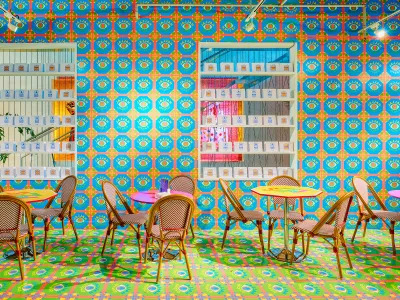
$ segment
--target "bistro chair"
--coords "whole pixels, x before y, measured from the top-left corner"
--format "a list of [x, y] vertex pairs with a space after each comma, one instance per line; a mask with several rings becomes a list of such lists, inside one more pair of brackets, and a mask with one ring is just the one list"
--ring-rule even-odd
[[[388, 226], [392, 241], [392, 247], [393, 255], [396, 255], [396, 249], [394, 235], [394, 231], [395, 223], [400, 221], [400, 213], [390, 211], [389, 212], [384, 203], [373, 188], [367, 181], [362, 178], [358, 177], [353, 177], [352, 183], [357, 197], [358, 202], [359, 216], [351, 241], [354, 242], [355, 237], [359, 226], [360, 226], [363, 220], [365, 222], [363, 234], [363, 237], [365, 237], [367, 225], [371, 219], [381, 219]], [[369, 201], [369, 192], [371, 193], [373, 198], [379, 205], [382, 209], [378, 210], [374, 210], [370, 208]], [[386, 223], [390, 221], [390, 224]]]
[[[34, 235], [31, 216], [31, 211], [27, 204], [19, 199], [11, 196], [0, 196], [0, 244], [5, 243], [11, 247], [15, 252], [18, 258], [20, 271], [21, 280], [24, 280], [24, 272], [21, 255], [21, 247], [25, 238], [29, 235], [29, 240], [32, 244], [34, 261], [36, 258], [36, 251]], [[26, 217], [26, 224], [21, 223], [24, 217]], [[11, 243], [15, 243], [15, 248], [13, 247]]]
[[[42, 209], [33, 209], [31, 214], [32, 214], [33, 223], [36, 218], [41, 218], [44, 222], [44, 230], [45, 230], [43, 251], [46, 251], [46, 245], [48, 233], [50, 226], [50, 224], [54, 219], [59, 218], [61, 222], [63, 235], [65, 235], [64, 220], [65, 218], [69, 219], [75, 235], [77, 241], [79, 241], [78, 235], [73, 221], [72, 214], [73, 202], [76, 190], [77, 183], [77, 179], [73, 174], [64, 178], [59, 184], [56, 188], [55, 191], [58, 195], [48, 201], [47, 205]], [[60, 195], [60, 208], [53, 208], [51, 207], [54, 201]]]
[[[179, 254], [183, 253], [185, 258], [187, 270], [188, 270], [189, 280], [191, 280], [191, 273], [189, 265], [185, 243], [186, 234], [193, 215], [194, 207], [194, 201], [182, 195], [175, 194], [163, 197], [160, 199], [151, 207], [149, 219], [147, 223], [145, 246], [145, 264], [147, 261], [148, 246], [151, 239], [158, 244], [159, 252], [159, 262], [156, 282], [159, 282], [160, 273], [162, 265], [162, 260], [170, 244], [175, 244], [179, 249]], [[159, 225], [154, 224], [158, 214]]]
[[[179, 175], [170, 180], [169, 185], [171, 189], [171, 190], [178, 191], [182, 191], [186, 193], [190, 194], [194, 197], [195, 188], [195, 184], [194, 180], [190, 177], [185, 175]], [[190, 222], [189, 226], [191, 231], [192, 237], [193, 238], [195, 238], [195, 236], [192, 224]]]
[[[274, 225], [275, 225], [276, 221], [284, 219], [284, 214], [283, 207], [285, 202], [285, 198], [281, 197], [271, 197], [274, 208], [274, 210], [269, 211], [270, 207], [270, 197], [268, 197], [267, 204], [267, 213], [269, 217], [268, 236], [267, 249], [270, 250], [270, 242], [272, 237]], [[296, 203], [296, 199], [294, 198], [287, 199], [288, 203], [289, 211], [287, 216], [288, 220], [294, 224], [299, 221], [303, 221], [304, 219], [303, 203], [302, 198], [299, 199], [299, 203], [300, 213], [295, 211], [294, 210]], [[302, 185], [295, 178], [288, 176], [278, 176], [273, 178], [268, 182], [268, 186], [274, 186], [278, 185], [293, 186], [298, 187]], [[304, 238], [302, 241], [303, 249], [304, 251]]]
[[[228, 231], [232, 225], [239, 221], [244, 223], [251, 222], [256, 225], [258, 229], [259, 237], [262, 250], [262, 253], [265, 254], [264, 243], [263, 239], [262, 226], [262, 222], [264, 221], [264, 217], [262, 212], [254, 210], [245, 210], [233, 192], [228, 185], [226, 181], [220, 178], [219, 182], [222, 188], [224, 196], [224, 202], [227, 213], [226, 225], [223, 237], [222, 245], [221, 249], [223, 249]], [[230, 205], [232, 205], [233, 209], [231, 212]]]
[[[339, 278], [342, 279], [342, 272], [339, 254], [339, 248], [340, 244], [344, 247], [349, 265], [351, 269], [353, 268], [344, 238], [344, 231], [350, 206], [353, 198], [354, 192], [349, 192], [340, 198], [325, 214], [318, 222], [314, 220], [309, 219], [298, 223], [293, 226], [294, 234], [292, 248], [292, 253], [295, 253], [295, 248], [297, 241], [298, 233], [303, 236], [307, 234], [307, 244], [304, 258], [308, 255], [310, 242], [310, 237], [321, 237], [326, 241], [333, 246], [333, 251], [336, 255], [337, 262], [339, 273]], [[327, 239], [329, 238], [333, 239], [333, 244]], [[294, 255], [292, 255], [291, 260], [292, 265]]]
[[[141, 246], [140, 239], [141, 241], [140, 229], [142, 225], [144, 225], [147, 219], [147, 213], [142, 212], [138, 213], [134, 213], [119, 190], [112, 183], [108, 181], [103, 181], [102, 185], [102, 189], [106, 203], [107, 213], [109, 221], [103, 246], [101, 254], [103, 256], [105, 249], [108, 237], [112, 230], [111, 245], [112, 247], [114, 240], [115, 229], [116, 231], [119, 225], [121, 227], [130, 226], [135, 232], [138, 243], [139, 259], [140, 262], [142, 258], [141, 250]], [[122, 203], [125, 208], [127, 213], [121, 215], [117, 210], [117, 202], [118, 200]]]

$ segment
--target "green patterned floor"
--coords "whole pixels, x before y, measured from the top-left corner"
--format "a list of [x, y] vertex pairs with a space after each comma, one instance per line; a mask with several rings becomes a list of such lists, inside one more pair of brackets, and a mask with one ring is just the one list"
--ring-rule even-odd
[[[337, 279], [337, 268], [335, 258], [328, 244], [314, 240], [311, 246], [310, 256], [303, 262], [291, 266], [261, 255], [255, 233], [235, 230], [230, 233], [230, 241], [224, 251], [220, 250], [222, 232], [197, 233], [197, 238], [189, 240], [189, 258], [193, 276], [192, 280], [188, 282], [184, 260], [178, 260], [164, 264], [161, 284], [154, 284], [158, 263], [138, 264], [136, 241], [132, 233], [124, 236], [124, 231], [117, 232], [114, 246], [108, 248], [107, 254], [102, 258], [100, 254], [104, 231], [90, 231], [80, 232], [81, 240], [77, 246], [72, 235], [65, 237], [51, 233], [49, 248], [45, 255], [40, 255], [36, 261], [25, 261], [26, 278], [24, 282], [20, 282], [17, 261], [0, 260], [0, 299], [34, 299], [38, 298], [53, 299], [70, 299], [74, 298], [95, 299], [120, 298], [138, 299], [151, 296], [155, 298], [168, 299], [186, 298], [211, 299], [295, 298], [356, 298], [360, 299], [379, 298], [400, 298], [400, 252], [397, 258], [391, 255], [389, 232], [368, 230], [366, 239], [360, 238], [353, 246], [347, 238], [354, 269], [349, 269], [343, 252], [342, 263], [345, 278], [341, 281]], [[42, 233], [38, 230], [37, 235], [38, 249], [42, 246]], [[279, 230], [272, 244], [277, 245], [282, 242]]]

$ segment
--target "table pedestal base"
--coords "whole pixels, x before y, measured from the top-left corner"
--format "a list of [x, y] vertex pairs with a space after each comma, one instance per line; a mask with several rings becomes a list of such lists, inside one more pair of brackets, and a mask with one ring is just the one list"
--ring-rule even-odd
[[[31, 246], [28, 246], [21, 249], [22, 257], [22, 259], [28, 259], [29, 257], [33, 257], [33, 250]], [[16, 259], [18, 258], [15, 252], [16, 251], [10, 250], [6, 252], [5, 252], [3, 256], [4, 258], [9, 260]], [[38, 255], [42, 253], [37, 251], [36, 254]]]
[[[177, 257], [179, 256], [179, 250], [177, 250], [167, 249], [167, 250], [164, 255], [164, 260], [173, 260]], [[159, 259], [159, 250], [157, 249], [150, 249], [148, 250], [147, 259], [149, 261], [158, 261]], [[145, 255], [146, 254], [142, 254], [143, 259]]]
[[[290, 262], [293, 255], [291, 251], [283, 248], [284, 249], [278, 248], [272, 248], [274, 249], [270, 249], [268, 253], [270, 257], [271, 257], [283, 262]], [[293, 262], [300, 262], [304, 259], [303, 255], [305, 254], [299, 251], [295, 251], [294, 256]]]

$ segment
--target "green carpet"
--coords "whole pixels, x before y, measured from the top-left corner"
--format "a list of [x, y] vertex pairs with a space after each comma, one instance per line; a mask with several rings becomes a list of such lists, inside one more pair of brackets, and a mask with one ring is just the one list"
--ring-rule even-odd
[[[347, 241], [354, 268], [349, 270], [344, 252], [340, 253], [344, 276], [344, 280], [338, 280], [336, 259], [328, 243], [314, 238], [310, 247], [310, 254], [303, 262], [291, 265], [274, 260], [261, 254], [257, 236], [255, 232], [232, 230], [228, 236], [229, 240], [224, 250], [220, 250], [222, 232], [213, 232], [197, 233], [196, 239], [187, 239], [190, 262], [193, 278], [188, 281], [184, 260], [176, 260], [164, 263], [161, 283], [155, 284], [157, 263], [139, 264], [136, 241], [132, 232], [117, 231], [114, 246], [108, 246], [106, 254], [101, 258], [100, 253], [104, 235], [104, 231], [79, 231], [81, 239], [77, 245], [71, 231], [64, 237], [57, 231], [51, 231], [48, 250], [45, 255], [39, 255], [36, 261], [29, 259], [24, 261], [26, 279], [21, 283], [17, 260], [5, 260], [2, 255], [0, 261], [0, 299], [11, 299], [71, 299], [76, 298], [91, 299], [124, 298], [135, 299], [146, 298], [177, 299], [186, 298], [209, 299], [298, 298], [356, 298], [360, 299], [377, 298], [398, 298], [400, 294], [400, 247], [398, 257], [391, 256], [391, 244], [388, 231], [368, 230], [366, 238], [358, 237], [356, 242], [352, 245], [349, 239], [351, 231], [347, 231]], [[275, 247], [282, 245], [282, 233], [277, 231], [271, 245]], [[38, 249], [42, 250], [42, 231], [36, 231]]]

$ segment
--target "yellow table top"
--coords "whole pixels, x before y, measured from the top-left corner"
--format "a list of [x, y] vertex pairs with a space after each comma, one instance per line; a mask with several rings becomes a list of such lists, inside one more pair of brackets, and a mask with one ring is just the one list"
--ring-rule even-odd
[[271, 196], [287, 198], [298, 198], [311, 197], [315, 197], [322, 193], [322, 191], [306, 187], [299, 187], [291, 186], [277, 185], [275, 186], [262, 186], [251, 189], [255, 193], [264, 196]]
[[56, 196], [58, 194], [53, 191], [54, 190], [44, 189], [25, 189], [21, 190], [15, 190], [5, 191], [1, 193], [0, 192], [0, 196], [3, 195], [13, 196], [22, 200], [27, 203], [37, 202], [44, 201]]

